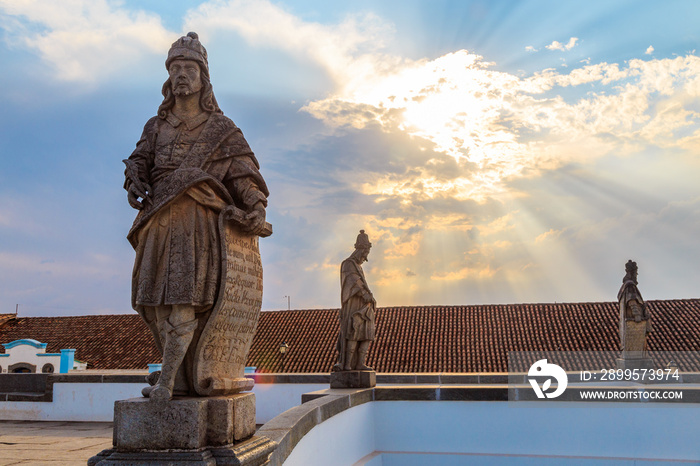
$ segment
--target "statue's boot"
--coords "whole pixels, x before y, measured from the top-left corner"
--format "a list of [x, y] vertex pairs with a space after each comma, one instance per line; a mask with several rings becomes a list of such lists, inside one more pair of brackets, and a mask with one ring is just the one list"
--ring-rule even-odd
[[346, 354], [344, 370], [348, 371], [353, 370], [354, 366], [354, 362], [357, 345], [357, 341], [352, 341], [348, 340], [346, 346]]
[[337, 340], [336, 349], [338, 352], [338, 360], [336, 364], [334, 364], [331, 371], [335, 372], [344, 371], [344, 363], [345, 351], [344, 353], [345, 340], [340, 333]]
[[[179, 368], [176, 373], [174, 385], [172, 392], [173, 396], [185, 396], [190, 394], [189, 386], [187, 378], [186, 364], [181, 363]], [[195, 325], [195, 330], [199, 323], [197, 320], [197, 325]], [[187, 359], [187, 351], [185, 357]], [[188, 346], [189, 349], [189, 343]]]
[[160, 376], [161, 371], [156, 371], [148, 374], [145, 379], [150, 385], [142, 389], [142, 395], [145, 397], [149, 397], [150, 393], [157, 382]]
[[178, 371], [181, 365], [193, 336], [198, 323], [196, 319], [192, 321], [183, 323], [176, 327], [171, 325], [167, 319], [164, 323], [168, 329], [165, 343], [163, 349], [163, 361], [161, 373], [159, 380], [149, 393], [149, 398], [153, 401], [166, 401], [172, 398], [173, 389]]
[[[160, 347], [162, 350], [165, 346], [169, 327], [172, 327], [166, 319], [156, 322], [158, 329]], [[151, 392], [157, 383], [161, 374], [160, 370], [149, 374], [150, 375], [146, 376], [146, 380], [150, 385], [142, 389], [142, 395], [145, 397], [149, 397]]]
[[356, 367], [356, 370], [373, 371], [374, 369], [370, 367], [365, 365], [366, 360], [370, 343], [370, 341], [363, 341], [359, 343], [358, 355], [358, 359]]
[[180, 367], [177, 371], [174, 384], [173, 393], [174, 396], [185, 396], [190, 393], [187, 380], [186, 371], [186, 364], [182, 363]]
[[[189, 394], [185, 372], [183, 364], [177, 372], [173, 390], [173, 395], [180, 396], [185, 396]], [[150, 385], [142, 389], [142, 395], [145, 397], [149, 397], [151, 392], [157, 383], [160, 377], [161, 371], [156, 371], [146, 376], [146, 380]]]

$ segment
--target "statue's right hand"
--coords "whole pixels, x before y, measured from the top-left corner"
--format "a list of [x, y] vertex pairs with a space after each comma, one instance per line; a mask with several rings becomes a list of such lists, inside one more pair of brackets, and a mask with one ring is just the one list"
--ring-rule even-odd
[[132, 185], [128, 190], [127, 198], [129, 203], [131, 207], [135, 209], [140, 210], [144, 207], [142, 202], [138, 200], [139, 196], [136, 189]]

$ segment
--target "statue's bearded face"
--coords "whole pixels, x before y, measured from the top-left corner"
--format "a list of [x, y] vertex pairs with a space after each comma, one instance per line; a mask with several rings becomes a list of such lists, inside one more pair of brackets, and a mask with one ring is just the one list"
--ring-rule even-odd
[[370, 250], [370, 248], [362, 248], [362, 252], [361, 257], [362, 261], [368, 261], [368, 257]]
[[168, 70], [173, 94], [176, 96], [187, 96], [199, 92], [202, 88], [201, 73], [199, 65], [196, 61], [179, 59], [171, 61]]

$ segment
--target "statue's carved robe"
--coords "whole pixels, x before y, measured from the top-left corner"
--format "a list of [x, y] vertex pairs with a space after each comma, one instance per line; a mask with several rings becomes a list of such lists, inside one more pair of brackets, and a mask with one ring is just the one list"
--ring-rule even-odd
[[[241, 132], [230, 119], [220, 114], [205, 112], [187, 121], [182, 121], [169, 113], [165, 119], [154, 117], [148, 121], [134, 151], [127, 161], [127, 173], [135, 173], [139, 181], [151, 186], [150, 201], [144, 202], [144, 208], [139, 212], [127, 237], [136, 251], [136, 256], [132, 279], [132, 305], [149, 325], [160, 348], [162, 344], [155, 323], [155, 307], [182, 304], [193, 305], [198, 313], [200, 324], [187, 356], [190, 367], [192, 349], [196, 347], [197, 339], [217, 298], [221, 274], [221, 241], [218, 226], [218, 215], [229, 204], [249, 212], [259, 201], [266, 205], [268, 192], [256, 159]], [[133, 181], [128, 174], [124, 187], [128, 190]]]
[[[620, 313], [620, 335], [622, 351], [646, 351], [646, 341], [644, 336], [653, 330], [650, 314], [646, 306], [639, 290], [637, 286], [633, 280], [625, 280], [618, 293], [618, 297]], [[636, 338], [631, 335], [630, 332], [637, 332]]]
[[375, 337], [375, 313], [374, 304], [365, 300], [366, 296], [371, 294], [361, 267], [355, 260], [349, 258], [341, 263], [341, 292], [340, 329], [338, 342], [339, 360], [340, 367], [345, 367], [346, 349], [347, 341], [373, 341]]
[[[204, 311], [215, 303], [220, 272], [220, 249], [217, 224], [219, 212], [231, 203], [248, 212], [259, 200], [266, 204], [267, 188], [258, 171], [258, 163], [239, 129], [225, 115], [205, 113], [189, 122], [182, 122], [171, 114], [165, 119], [154, 117], [146, 123], [143, 134], [129, 160], [134, 163], [141, 181], [151, 185], [153, 202], [140, 211], [128, 236], [136, 251], [132, 288], [132, 305], [137, 311], [141, 307], [180, 304], [191, 304]], [[125, 189], [129, 187], [131, 181], [127, 178]]]

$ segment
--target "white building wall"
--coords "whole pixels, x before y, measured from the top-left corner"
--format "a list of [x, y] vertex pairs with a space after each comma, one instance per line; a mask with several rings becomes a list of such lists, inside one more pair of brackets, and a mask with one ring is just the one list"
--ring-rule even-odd
[[[30, 364], [36, 367], [35, 372], [40, 373], [45, 364], [52, 364], [55, 373], [58, 373], [60, 368], [61, 355], [57, 353], [45, 353], [45, 344], [31, 340], [22, 340], [25, 341], [31, 341], [36, 344], [21, 343], [6, 349], [6, 352], [0, 358], [0, 373], [8, 373], [9, 367], [19, 363], [23, 363]], [[39, 345], [43, 345], [43, 347], [36, 347]]]
[[9, 359], [12, 361], [11, 365], [17, 362], [32, 361], [32, 362], [37, 359], [36, 356], [37, 353], [45, 353], [45, 350], [37, 348], [31, 345], [20, 344], [6, 351], [10, 355]]
[[114, 401], [141, 396], [140, 390], [146, 384], [122, 383], [55, 383], [53, 387], [53, 402], [42, 402], [8, 401], [0, 402], [0, 419], [5, 420], [75, 421], [108, 422], [113, 421]]
[[[141, 396], [141, 389], [146, 386], [145, 383], [54, 383], [53, 388], [53, 402], [15, 401], [0, 401], [0, 419], [8, 420], [92, 421], [112, 422], [113, 418], [113, 409], [115, 401]], [[256, 396], [256, 424], [263, 424], [285, 411], [301, 403], [301, 394], [328, 388], [328, 384], [255, 384], [253, 391]]]

